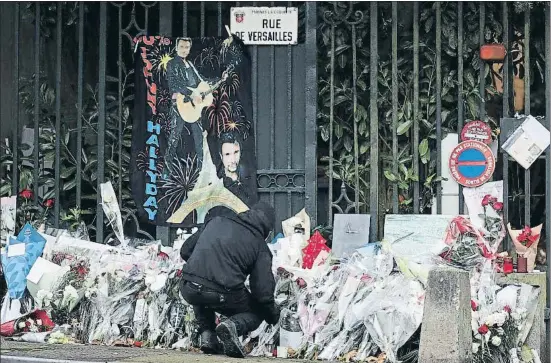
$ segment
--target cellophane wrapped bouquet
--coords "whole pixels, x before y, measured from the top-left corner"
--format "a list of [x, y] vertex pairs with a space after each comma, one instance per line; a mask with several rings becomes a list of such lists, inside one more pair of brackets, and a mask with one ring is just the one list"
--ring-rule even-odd
[[[323, 237], [316, 231], [305, 246], [299, 236], [288, 236], [278, 240], [272, 249], [274, 253], [273, 268], [276, 278], [276, 300], [283, 309], [279, 326], [263, 325], [247, 339], [257, 341], [250, 355], [257, 356], [272, 355], [276, 346], [288, 348], [286, 356], [303, 359], [370, 361], [374, 359], [386, 359], [397, 362], [397, 352], [419, 328], [423, 311], [424, 289], [422, 284], [399, 273], [393, 272], [393, 256], [377, 246], [368, 252], [356, 252], [338, 261], [333, 261]], [[295, 331], [297, 320], [300, 332]], [[289, 336], [296, 341], [289, 341]]]

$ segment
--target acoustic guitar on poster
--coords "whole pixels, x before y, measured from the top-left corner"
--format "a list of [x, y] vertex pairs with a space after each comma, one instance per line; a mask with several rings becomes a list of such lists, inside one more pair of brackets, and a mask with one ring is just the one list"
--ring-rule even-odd
[[[218, 88], [223, 83], [222, 79], [211, 86], [206, 81], [201, 81], [197, 87], [186, 87], [193, 92], [192, 93], [199, 94], [202, 101], [196, 104], [191, 100], [185, 102], [185, 95], [181, 94], [176, 94], [176, 101], [178, 112], [183, 120], [188, 123], [195, 123], [200, 119], [203, 109], [209, 106], [213, 103], [214, 99], [212, 92]], [[226, 69], [225, 74], [233, 70], [234, 66], [231, 65]]]

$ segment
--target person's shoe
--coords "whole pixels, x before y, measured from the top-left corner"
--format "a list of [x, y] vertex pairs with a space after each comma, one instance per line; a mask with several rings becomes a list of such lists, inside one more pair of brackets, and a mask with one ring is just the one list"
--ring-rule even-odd
[[203, 353], [208, 354], [218, 354], [221, 352], [222, 348], [219, 343], [215, 332], [211, 331], [204, 331], [200, 336], [200, 349]]
[[239, 338], [236, 327], [234, 322], [229, 319], [228, 318], [216, 327], [216, 333], [221, 341], [224, 347], [224, 351], [227, 356], [235, 358], [245, 358], [245, 353], [241, 344]]

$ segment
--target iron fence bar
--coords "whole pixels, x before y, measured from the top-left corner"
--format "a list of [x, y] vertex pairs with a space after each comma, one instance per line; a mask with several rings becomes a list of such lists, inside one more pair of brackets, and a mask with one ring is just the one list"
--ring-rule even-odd
[[[442, 58], [442, 27], [441, 20], [442, 16], [441, 11], [441, 2], [436, 2], [436, 152], [437, 162], [436, 164], [437, 176], [442, 176], [442, 161], [441, 163], [442, 155], [442, 119], [441, 115], [442, 111], [442, 72], [441, 68]], [[437, 187], [436, 192], [437, 214], [442, 214], [442, 187], [440, 183]]]
[[353, 133], [354, 131], [353, 139], [354, 157], [355, 179], [354, 198], [355, 212], [359, 214], [359, 192], [360, 188], [359, 179], [359, 156], [358, 139], [357, 108], [357, 70], [356, 66], [357, 58], [356, 35], [356, 24], [351, 22], [351, 32], [352, 54], [352, 80], [353, 102]]
[[[510, 85], [511, 79], [510, 75], [512, 58], [511, 53], [511, 43], [510, 39], [511, 31], [509, 23], [509, 6], [507, 2], [502, 2], [503, 43], [507, 50], [503, 65], [503, 69], [502, 73], [503, 79], [503, 94], [502, 117], [505, 118], [510, 116], [510, 99], [511, 89]], [[509, 176], [508, 172], [509, 168], [509, 157], [503, 157], [503, 179], [504, 201], [504, 220], [508, 222], [509, 214]], [[510, 238], [508, 232], [503, 240], [504, 247], [504, 251], [509, 251], [510, 247]]]
[[[257, 123], [258, 113], [258, 46], [254, 45], [252, 48], [252, 58], [251, 62], [252, 72], [252, 93], [253, 115], [253, 124], [255, 139], [254, 137], [255, 143], [255, 150], [258, 150], [258, 130], [257, 126], [258, 122]], [[256, 2], [253, 2], [253, 6], [256, 6]]]
[[206, 2], [202, 1], [200, 3], [200, 35], [201, 37], [205, 37], [205, 3]]
[[[524, 14], [524, 45], [523, 49], [524, 55], [524, 105], [525, 115], [530, 115], [531, 112], [530, 107], [530, 89], [531, 79], [530, 56], [530, 7], [527, 7]], [[531, 177], [530, 168], [524, 170], [524, 206], [525, 210], [524, 213], [525, 225], [530, 225], [531, 213], [530, 209], [531, 207]]]
[[[551, 308], [551, 258], [549, 258], [549, 251], [551, 251], [551, 224], [549, 219], [551, 215], [551, 147], [548, 147], [546, 155], [546, 213], [547, 219], [545, 223], [546, 231], [546, 251], [548, 251], [547, 264], [547, 308]], [[551, 131], [551, 44], [551, 6], [548, 1], [546, 8], [545, 23], [545, 59], [546, 79], [545, 83], [546, 95], [546, 112], [547, 128]], [[547, 335], [548, 359], [551, 355], [551, 321], [547, 320]]]
[[[159, 30], [160, 34], [168, 36], [172, 36], [172, 29], [173, 21], [172, 23], [173, 2], [159, 2]], [[175, 235], [175, 231], [169, 227], [157, 226], [156, 229], [156, 239], [161, 241], [162, 245], [167, 246], [171, 245], [173, 241], [172, 236]], [[185, 16], [187, 19], [187, 14]]]
[[[270, 157], [270, 167], [273, 169], [275, 166], [275, 125], [276, 121], [275, 110], [275, 87], [276, 89], [275, 80], [275, 46], [271, 45], [270, 48], [270, 82], [271, 87], [270, 112], [271, 121], [270, 134], [270, 144], [271, 148]], [[273, 1], [270, 4], [273, 8], [275, 5]]]
[[317, 226], [317, 137], [318, 133], [317, 126], [317, 101], [318, 91], [317, 68], [317, 6], [316, 2], [306, 2], [305, 56], [305, 62], [306, 66], [305, 73], [306, 75], [305, 114], [306, 121], [305, 130], [305, 204], [306, 210], [310, 217], [312, 226]]
[[99, 100], [98, 115], [98, 132], [97, 171], [97, 200], [96, 223], [96, 241], [103, 241], [103, 221], [103, 212], [101, 204], [102, 202], [100, 190], [105, 178], [105, 143], [106, 99], [106, 56], [107, 51], [106, 47], [107, 39], [107, 6], [106, 2], [100, 2], [99, 54], [99, 79], [98, 96]]
[[[328, 222], [331, 227], [333, 223], [333, 210], [332, 212], [333, 204], [333, 159], [334, 155], [333, 150], [334, 124], [334, 101], [335, 97], [334, 88], [335, 47], [335, 30], [336, 26], [332, 21], [331, 28], [331, 34], [330, 79], [330, 103], [329, 126], [329, 131], [330, 135], [329, 140], [329, 172], [328, 199], [329, 203], [328, 214]], [[333, 6], [336, 8], [336, 5]]]
[[[479, 117], [481, 121], [485, 121], [486, 116], [485, 103], [485, 69], [486, 65], [479, 59], [479, 69], [480, 73], [479, 78], [479, 93], [480, 97], [479, 112]], [[485, 3], [480, 1], [479, 24], [479, 46], [484, 45], [485, 41]]]
[[183, 37], [187, 37], [187, 33], [188, 15], [188, 3], [187, 1], [183, 1], [183, 30], [182, 35]]
[[[19, 174], [18, 170], [19, 162], [19, 146], [20, 128], [19, 121], [20, 117], [19, 102], [19, 97], [15, 97], [15, 115], [15, 125], [12, 145], [13, 155], [13, 162], [11, 166], [12, 170], [12, 195], [17, 195], [19, 191]], [[16, 2], [14, 12], [15, 12], [14, 21], [15, 26], [14, 37], [14, 83], [16, 92], [19, 92], [19, 57], [20, 15], [20, 4]]]
[[40, 3], [35, 1], [35, 44], [34, 55], [35, 59], [34, 70], [34, 138], [33, 154], [34, 164], [33, 174], [34, 204], [38, 206], [38, 187], [40, 163], [39, 151], [40, 152], [39, 134], [40, 98], [40, 46], [41, 48], [40, 39]]
[[222, 3], [223, 2], [219, 1], [217, 3], [217, 34], [219, 37], [222, 36]]
[[[459, 137], [464, 126], [464, 100], [463, 96], [464, 86], [464, 77], [463, 72], [464, 68], [463, 51], [464, 32], [463, 15], [463, 2], [459, 1], [458, 3], [458, 15], [457, 42], [458, 76], [458, 101], [457, 105], [458, 111], [458, 125], [457, 132]], [[461, 216], [464, 212], [464, 205], [463, 186], [458, 184], [458, 190], [459, 212]]]
[[[394, 176], [398, 176], [398, 140], [397, 136], [398, 120], [398, 84], [397, 49], [398, 46], [397, 41], [397, 2], [393, 0], [392, 5], [392, 147], [393, 163], [392, 168]], [[398, 213], [398, 185], [393, 182], [392, 189], [392, 203], [393, 213]]]
[[[413, 171], [415, 175], [419, 176], [420, 171], [419, 160], [419, 81], [419, 2], [415, 1], [413, 5]], [[414, 213], [416, 214], [420, 213], [420, 184], [417, 180], [413, 185], [413, 199]]]
[[57, 13], [56, 50], [56, 87], [55, 116], [55, 161], [54, 159], [55, 191], [54, 218], [54, 227], [59, 229], [60, 197], [60, 178], [61, 156], [60, 157], [62, 135], [61, 134], [61, 74], [62, 52], [62, 11], [63, 3], [59, 2], [57, 5]]
[[[292, 84], [293, 58], [292, 45], [288, 45], [287, 48], [287, 119], [286, 123], [287, 135], [287, 168], [290, 169], [292, 168], [292, 119], [293, 115], [292, 110], [293, 110], [292, 103]], [[290, 216], [292, 212], [292, 196], [290, 190], [287, 194], [287, 207], [288, 216]], [[292, 2], [288, 0], [288, 7], [292, 7]]]
[[[123, 100], [122, 77], [122, 61], [123, 63], [122, 54], [122, 7], [118, 7], [118, 26], [119, 30], [118, 39], [118, 103], [118, 134], [119, 140], [123, 140], [122, 115]], [[118, 186], [118, 200], [119, 206], [122, 205], [122, 142], [118, 142]]]
[[376, 241], [378, 237], [378, 227], [379, 179], [379, 141], [378, 108], [377, 104], [378, 92], [378, 76], [377, 72], [378, 68], [378, 6], [377, 2], [370, 2], [370, 17], [370, 213], [372, 217], [370, 220], [370, 241]]
[[83, 115], [82, 111], [83, 99], [83, 82], [84, 48], [84, 4], [80, 1], [79, 6], [78, 40], [78, 59], [77, 82], [77, 132], [76, 175], [76, 207], [78, 210], [81, 206], [82, 188], [81, 184], [82, 164], [82, 119]]

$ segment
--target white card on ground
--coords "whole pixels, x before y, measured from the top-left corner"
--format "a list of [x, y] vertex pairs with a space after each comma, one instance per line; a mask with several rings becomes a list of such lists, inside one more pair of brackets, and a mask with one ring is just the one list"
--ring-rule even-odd
[[49, 261], [41, 257], [39, 257], [33, 265], [27, 276], [27, 280], [35, 284], [39, 283], [44, 274], [49, 273], [54, 273], [58, 271], [61, 267], [60, 266]]
[[25, 255], [26, 248], [26, 244], [24, 243], [20, 243], [16, 244], [10, 244], [8, 247], [8, 257], [13, 257], [18, 256]]

